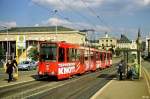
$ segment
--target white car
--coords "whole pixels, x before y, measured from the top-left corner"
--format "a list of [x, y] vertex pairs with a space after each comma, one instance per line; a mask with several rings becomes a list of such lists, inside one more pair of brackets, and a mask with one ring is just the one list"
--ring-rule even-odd
[[37, 63], [33, 61], [22, 61], [22, 62], [18, 64], [18, 69], [21, 70], [32, 70], [37, 68]]

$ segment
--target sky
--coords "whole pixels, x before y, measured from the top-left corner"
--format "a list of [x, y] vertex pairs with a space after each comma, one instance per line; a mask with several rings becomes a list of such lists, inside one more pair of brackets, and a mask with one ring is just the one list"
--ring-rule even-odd
[[92, 29], [96, 31], [94, 32], [88, 32], [96, 38], [103, 36], [106, 32], [111, 36], [119, 38], [121, 34], [125, 34], [128, 38], [132, 39], [136, 39], [138, 30], [140, 27], [141, 33], [141, 34], [143, 38], [149, 35], [150, 31], [150, 0], [0, 0], [0, 30], [1, 28], [2, 30], [3, 26], [9, 27], [13, 27], [42, 26], [54, 26], [59, 25], [72, 28], [74, 29], [81, 30], [85, 29], [90, 30]]

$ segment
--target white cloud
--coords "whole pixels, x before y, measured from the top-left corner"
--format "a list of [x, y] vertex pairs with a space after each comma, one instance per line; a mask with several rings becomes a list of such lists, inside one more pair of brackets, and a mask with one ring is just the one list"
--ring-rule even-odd
[[144, 0], [144, 2], [146, 5], [150, 4], [150, 0]]
[[61, 26], [60, 25], [64, 26], [68, 25], [67, 26], [71, 25], [71, 23], [69, 21], [57, 18], [53, 18], [55, 17], [51, 18], [47, 19], [49, 20], [43, 21], [42, 20], [42, 24], [45, 25], [49, 25], [53, 26], [57, 25]]
[[40, 25], [38, 24], [33, 25], [36, 27], [37, 27]]
[[94, 26], [91, 24], [86, 23], [82, 22], [72, 22], [68, 20], [56, 18], [52, 17], [54, 18], [49, 18], [48, 20], [44, 21], [41, 22], [41, 25], [48, 26], [56, 26], [56, 24], [59, 26], [63, 26], [73, 28], [78, 30], [82, 29], [80, 30], [85, 29], [94, 29], [95, 31], [102, 32], [107, 32], [105, 31], [110, 32], [111, 32], [111, 29], [105, 26], [98, 25]]
[[101, 5], [104, 0], [32, 0], [33, 3], [36, 3], [40, 5], [48, 7], [49, 6], [53, 6], [55, 8], [59, 9], [63, 9], [67, 10], [69, 8], [67, 7], [72, 7], [74, 9], [78, 9], [85, 8], [85, 4], [86, 5], [90, 7], [97, 7]]
[[146, 6], [150, 5], [150, 0], [138, 0], [135, 2], [141, 6]]
[[15, 21], [6, 22], [2, 21], [0, 21], [0, 26], [1, 28], [6, 27], [11, 28], [12, 27], [16, 27], [17, 25]]
[[60, 10], [58, 9], [60, 9], [64, 11], [68, 10], [72, 11], [77, 14], [75, 11], [76, 10], [80, 11], [79, 12], [79, 13], [83, 13], [84, 11], [84, 14], [91, 14], [91, 12], [86, 8], [87, 6], [91, 8], [96, 11], [96, 14], [99, 15], [103, 14], [104, 15], [113, 15], [113, 16], [125, 14], [126, 15], [132, 15], [136, 13], [136, 11], [140, 11], [138, 10], [145, 8], [150, 5], [150, 0], [32, 0], [33, 3], [36, 4], [49, 8], [56, 9]]
[[86, 23], [82, 22], [71, 22], [67, 20], [63, 19], [56, 18], [52, 17], [54, 18], [48, 18], [50, 19], [40, 22], [42, 23], [37, 25], [42, 26], [55, 26], [57, 24], [58, 26], [62, 26], [71, 28], [79, 30], [90, 29], [94, 29], [96, 33], [97, 36], [97, 33], [99, 37], [100, 36], [106, 32], [113, 34], [111, 35], [118, 38], [120, 37], [120, 34], [125, 34], [129, 37], [131, 38], [129, 39], [135, 39], [137, 35], [137, 29], [133, 28], [129, 28], [119, 27], [115, 28], [117, 27], [109, 27], [101, 25], [96, 25], [95, 27], [91, 24]]

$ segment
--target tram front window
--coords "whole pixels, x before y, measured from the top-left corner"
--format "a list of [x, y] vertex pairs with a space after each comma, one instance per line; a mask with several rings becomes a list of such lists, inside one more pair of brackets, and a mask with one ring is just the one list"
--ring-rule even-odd
[[40, 61], [54, 61], [55, 63], [56, 59], [56, 53], [57, 55], [56, 51], [57, 53], [57, 48], [56, 44], [48, 44], [44, 43], [46, 44], [41, 44], [40, 53]]

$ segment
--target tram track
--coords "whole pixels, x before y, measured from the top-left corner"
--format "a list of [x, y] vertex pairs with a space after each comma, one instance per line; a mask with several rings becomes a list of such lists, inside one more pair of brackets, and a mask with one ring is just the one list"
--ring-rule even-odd
[[[104, 78], [100, 79], [97, 78], [101, 75], [100, 72], [93, 73], [85, 76], [85, 77], [78, 78], [68, 82], [61, 85], [61, 84], [57, 86], [50, 89], [44, 91], [40, 93], [26, 97], [28, 99], [79, 99], [79, 96], [81, 99], [82, 94], [84, 97], [82, 98], [84, 99], [89, 98], [97, 91], [113, 78], [114, 76], [114, 67], [110, 69], [102, 70], [101, 74], [102, 73], [104, 73]], [[83, 94], [84, 94], [88, 93], [86, 91], [88, 90], [93, 90], [92, 92], [90, 91], [88, 95], [84, 95]], [[113, 72], [111, 73], [110, 74], [111, 69]], [[112, 78], [110, 79], [108, 81], [108, 78]], [[93, 86], [90, 85], [92, 84]], [[94, 76], [96, 77], [93, 77]], [[85, 97], [86, 96], [88, 97]]]
[[[41, 97], [41, 98], [46, 96], [51, 93], [51, 97], [53, 94], [53, 97], [58, 96], [58, 95], [53, 92], [57, 91], [57, 93], [60, 87], [60, 89], [64, 87], [68, 88], [66, 90], [66, 91], [70, 89], [76, 89], [72, 92], [67, 95], [63, 96], [63, 97], [67, 98], [68, 96], [73, 98], [75, 96], [72, 94], [78, 93], [80, 96], [80, 90], [84, 91], [84, 90], [89, 87], [86, 87], [91, 85], [89, 84], [97, 79], [98, 78], [93, 78], [93, 76], [97, 77], [101, 74], [107, 74], [114, 71], [115, 69], [114, 65], [113, 67], [91, 73], [86, 74], [81, 76], [76, 76], [71, 79], [64, 80], [60, 81], [47, 81], [49, 80], [41, 81], [33, 81], [21, 84], [10, 86], [8, 86], [4, 88], [0, 88], [0, 99], [14, 99], [27, 98], [32, 99], [32, 98], [36, 99]], [[79, 84], [79, 85], [77, 84], [73, 88], [73, 85], [72, 88], [70, 88], [70, 85], [76, 84], [75, 83], [80, 83]], [[100, 83], [103, 82], [104, 82], [105, 78], [99, 82]], [[80, 88], [78, 89], [77, 90], [76, 87], [77, 86], [81, 86]], [[96, 85], [99, 84], [97, 83], [92, 83]]]

